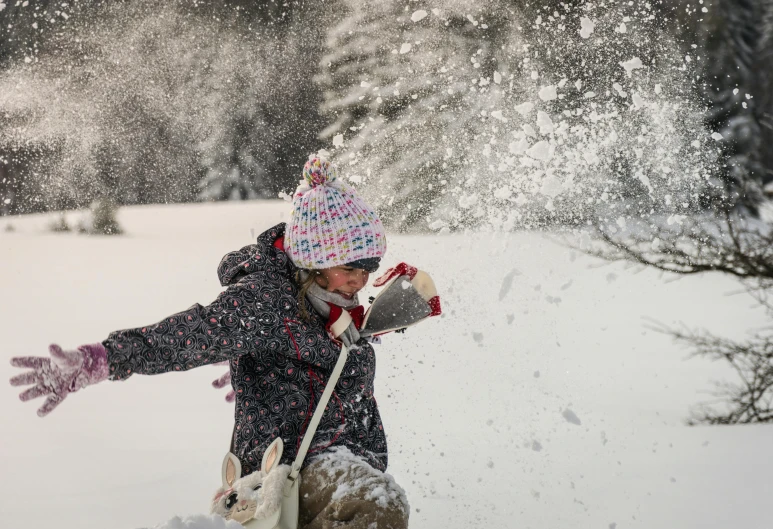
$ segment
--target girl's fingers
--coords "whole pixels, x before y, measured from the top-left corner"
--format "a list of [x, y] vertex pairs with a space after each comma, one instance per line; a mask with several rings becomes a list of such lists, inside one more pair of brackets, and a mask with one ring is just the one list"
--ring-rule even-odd
[[49, 347], [49, 352], [52, 357], [59, 358], [64, 358], [65, 356], [63, 351], [59, 345], [55, 344], [51, 344]]
[[33, 369], [39, 369], [45, 365], [50, 363], [50, 359], [42, 357], [13, 357], [10, 362], [13, 367]]
[[55, 364], [61, 367], [65, 368], [77, 366], [80, 362], [82, 358], [82, 354], [64, 351], [58, 344], [51, 344], [49, 347], [49, 352]]
[[217, 379], [212, 382], [213, 387], [219, 389], [225, 387], [230, 383], [231, 379], [231, 375], [229, 371]]
[[39, 417], [43, 417], [47, 415], [61, 403], [64, 398], [57, 395], [52, 395], [47, 398], [43, 406], [37, 410], [37, 414]]
[[10, 379], [10, 384], [13, 386], [19, 386], [37, 383], [40, 379], [40, 376], [36, 372], [32, 371], [15, 376]]
[[226, 402], [232, 403], [235, 399], [235, 392], [232, 390], [228, 392], [225, 397]]
[[50, 394], [51, 390], [40, 385], [37, 385], [31, 388], [30, 388], [23, 392], [19, 396], [20, 400], [24, 402], [37, 398], [44, 395]]

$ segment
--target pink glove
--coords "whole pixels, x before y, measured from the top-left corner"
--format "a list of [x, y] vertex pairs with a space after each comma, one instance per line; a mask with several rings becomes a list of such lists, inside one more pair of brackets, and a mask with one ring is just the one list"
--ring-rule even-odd
[[[212, 382], [212, 386], [219, 389], [229, 386], [231, 382], [230, 368], [226, 373]], [[230, 389], [226, 394], [225, 398], [226, 402], [233, 402], [235, 399], [235, 393], [233, 389]], [[228, 366], [229, 362], [225, 360], [224, 362], [220, 362], [212, 365], [220, 366], [223, 365]]]
[[83, 345], [72, 351], [64, 351], [54, 343], [48, 348], [51, 358], [39, 357], [15, 357], [10, 360], [13, 367], [28, 368], [32, 370], [11, 378], [10, 382], [12, 386], [35, 385], [19, 395], [20, 400], [26, 401], [39, 397], [49, 395], [45, 402], [37, 411], [38, 416], [43, 417], [52, 411], [69, 394], [107, 379], [109, 372], [106, 350], [101, 343]]

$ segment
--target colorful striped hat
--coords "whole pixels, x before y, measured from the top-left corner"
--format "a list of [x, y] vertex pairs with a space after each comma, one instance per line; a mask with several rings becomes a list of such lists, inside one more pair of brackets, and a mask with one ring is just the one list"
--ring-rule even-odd
[[386, 239], [383, 226], [376, 212], [357, 194], [353, 188], [338, 178], [336, 168], [319, 154], [312, 154], [303, 169], [303, 177], [293, 196], [293, 211], [284, 236], [284, 249], [296, 266], [303, 269], [321, 269], [361, 262], [371, 264], [377, 262], [386, 252]]

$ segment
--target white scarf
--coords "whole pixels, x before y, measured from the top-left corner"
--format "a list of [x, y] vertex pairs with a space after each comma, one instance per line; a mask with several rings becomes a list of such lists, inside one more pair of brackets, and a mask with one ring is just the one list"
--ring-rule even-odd
[[[309, 301], [317, 312], [326, 320], [330, 317], [330, 308], [328, 303], [338, 306], [345, 310], [349, 310], [353, 309], [359, 305], [358, 296], [355, 294], [352, 299], [348, 299], [334, 292], [327, 291], [314, 281], [313, 281], [307, 292], [306, 296]], [[353, 321], [344, 332], [338, 337], [348, 348], [354, 345], [360, 340], [360, 335]], [[302, 281], [306, 281], [309, 276], [308, 272], [302, 270], [300, 274]]]

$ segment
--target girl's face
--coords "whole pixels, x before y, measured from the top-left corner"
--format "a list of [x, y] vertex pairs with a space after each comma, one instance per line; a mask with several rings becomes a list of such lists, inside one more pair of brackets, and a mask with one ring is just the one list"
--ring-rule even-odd
[[320, 270], [320, 275], [315, 276], [315, 281], [327, 291], [337, 293], [346, 299], [351, 300], [357, 292], [363, 288], [367, 283], [369, 278], [369, 273], [364, 270], [343, 265]]

